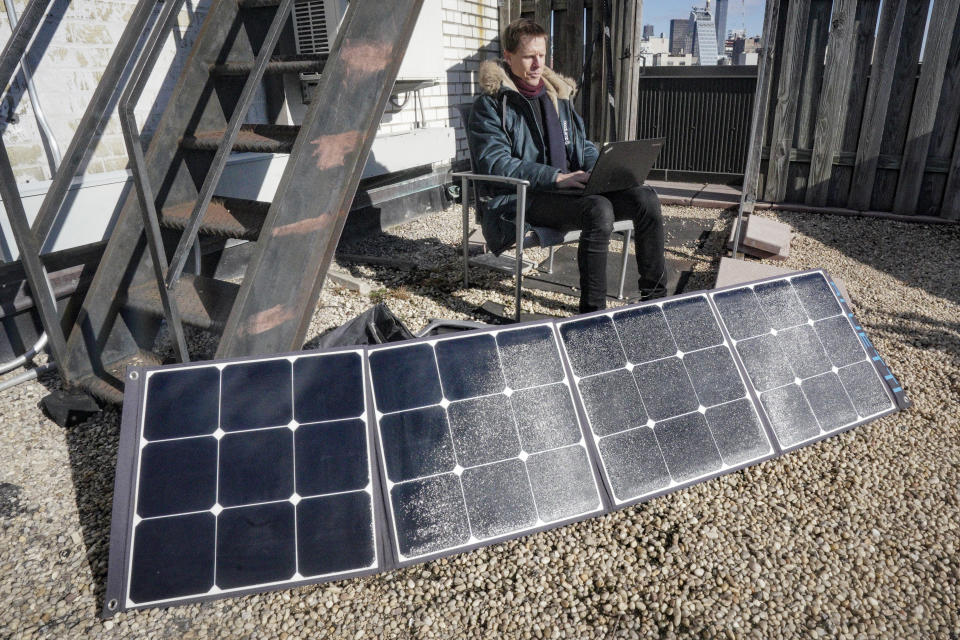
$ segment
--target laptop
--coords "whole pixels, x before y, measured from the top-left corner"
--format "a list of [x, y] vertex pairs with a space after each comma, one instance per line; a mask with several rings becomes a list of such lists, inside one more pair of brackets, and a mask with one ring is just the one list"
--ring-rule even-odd
[[641, 140], [607, 143], [601, 149], [598, 158], [584, 189], [568, 188], [556, 188], [543, 190], [540, 192], [580, 196], [600, 194], [622, 190], [643, 184], [655, 162], [665, 142], [665, 137]]

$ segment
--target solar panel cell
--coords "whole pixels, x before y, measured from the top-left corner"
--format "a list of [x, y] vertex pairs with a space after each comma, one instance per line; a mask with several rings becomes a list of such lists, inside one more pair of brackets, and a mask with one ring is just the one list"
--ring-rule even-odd
[[294, 435], [296, 454], [295, 476], [297, 495], [308, 496], [357, 490], [366, 487], [370, 482], [367, 459], [366, 425], [360, 420], [345, 420], [299, 426]]
[[225, 431], [229, 431], [286, 425], [292, 420], [292, 373], [290, 361], [284, 359], [227, 365], [222, 372], [222, 398], [228, 399], [221, 402], [220, 413], [220, 427]]
[[503, 371], [507, 386], [515, 390], [562, 381], [564, 377], [563, 366], [553, 336], [552, 328], [546, 324], [517, 330], [504, 331], [497, 334], [496, 339], [499, 348]]
[[637, 366], [633, 371], [646, 410], [650, 417], [656, 421], [696, 410], [699, 403], [681, 359], [677, 357], [672, 357]]
[[598, 510], [601, 506], [593, 476], [592, 466], [583, 446], [569, 446], [532, 455], [526, 460], [526, 466], [535, 501], [537, 512], [542, 522], [553, 522]]
[[537, 514], [525, 467], [520, 459], [511, 459], [492, 464], [466, 469], [461, 476], [463, 491], [469, 517], [469, 524], [474, 536], [482, 540], [533, 527], [537, 521]]
[[138, 514], [144, 518], [206, 510], [215, 505], [217, 494], [217, 441], [212, 436], [150, 443], [141, 452], [141, 480], [138, 501]]
[[443, 398], [433, 348], [428, 344], [421, 343], [398, 349], [386, 349], [370, 353], [368, 357], [372, 376], [374, 393], [379, 411], [384, 413], [438, 404]]
[[391, 502], [395, 518], [395, 528], [399, 552], [406, 557], [421, 556], [466, 544], [471, 537], [459, 476], [449, 473], [394, 485], [390, 490]]
[[575, 409], [567, 386], [563, 384], [553, 384], [514, 392], [510, 398], [516, 418], [522, 449], [529, 453], [552, 449], [576, 443], [581, 439], [581, 433]]
[[800, 387], [794, 384], [784, 386], [761, 394], [761, 402], [768, 416], [777, 439], [782, 446], [787, 447], [818, 436], [820, 431], [817, 421]]
[[736, 350], [742, 361], [752, 384], [758, 391], [763, 391], [788, 384], [794, 381], [795, 376], [775, 336], [768, 334], [736, 343]]
[[814, 320], [818, 320], [840, 314], [841, 309], [833, 294], [833, 290], [822, 275], [817, 273], [794, 277], [790, 281], [809, 317]]
[[626, 365], [625, 357], [611, 319], [605, 315], [581, 318], [576, 322], [561, 324], [560, 331], [575, 376], [583, 377], [620, 368]]
[[753, 287], [754, 291], [761, 303], [761, 307], [774, 329], [783, 329], [805, 323], [808, 318], [794, 290], [788, 280], [777, 280], [757, 284]]
[[719, 451], [703, 415], [696, 412], [659, 422], [655, 425], [654, 430], [670, 475], [677, 482], [684, 482], [720, 470], [722, 463]]
[[294, 493], [293, 454], [293, 435], [288, 427], [227, 434], [220, 441], [219, 487], [218, 502], [224, 507], [287, 499]]
[[211, 434], [218, 428], [220, 372], [216, 367], [200, 367], [184, 371], [157, 372], [150, 377], [147, 393], [147, 402], [152, 409], [145, 415], [143, 437], [149, 440], [155, 440]]
[[519, 455], [521, 449], [517, 429], [509, 399], [506, 395], [499, 394], [451, 403], [448, 408], [448, 413], [456, 456], [460, 466], [469, 467], [494, 462]]
[[779, 345], [796, 376], [802, 379], [814, 376], [830, 370], [831, 364], [815, 331], [811, 326], [806, 324], [780, 331], [776, 336]]
[[841, 367], [864, 360], [865, 355], [861, 341], [853, 331], [846, 317], [841, 315], [816, 322], [814, 328], [830, 359], [834, 366]]
[[495, 339], [489, 333], [455, 340], [440, 341], [436, 345], [436, 354], [444, 396], [450, 401], [503, 392], [505, 385]]
[[351, 492], [341, 494], [305, 499], [296, 504], [297, 528], [298, 572], [305, 577], [336, 573], [374, 564], [375, 556], [373, 524], [369, 516], [372, 507], [370, 495], [365, 492]]
[[147, 520], [138, 523], [134, 531], [134, 537], [130, 589], [130, 599], [135, 603], [141, 603], [171, 599], [209, 591], [214, 584], [216, 518], [208, 512]]
[[294, 505], [288, 501], [225, 509], [218, 517], [217, 530], [216, 585], [222, 589], [228, 589], [291, 580], [296, 572], [295, 517]]
[[802, 389], [823, 431], [831, 431], [852, 423], [857, 420], [857, 414], [841, 384], [839, 377], [831, 372], [802, 381]]
[[[330, 355], [298, 358], [293, 364], [294, 402], [294, 419], [300, 423], [317, 422], [359, 417], [364, 411], [364, 401], [361, 357], [359, 353], [340, 353]], [[335, 387], [339, 391], [335, 394], [328, 392]]]
[[663, 309], [666, 319], [679, 350], [686, 352], [711, 346], [717, 345], [723, 342], [723, 337], [713, 313], [705, 296], [696, 296], [663, 303]]
[[671, 480], [653, 429], [648, 427], [641, 427], [606, 437], [600, 440], [598, 447], [603, 460], [604, 468], [609, 479], [616, 502], [625, 502], [633, 498], [640, 497], [669, 487]]
[[637, 364], [666, 357], [676, 353], [677, 348], [663, 312], [658, 305], [648, 305], [617, 313], [612, 317], [628, 360], [633, 364]]
[[593, 434], [604, 436], [645, 425], [648, 419], [633, 375], [624, 368], [612, 372], [582, 379], [577, 383]]
[[873, 366], [868, 361], [839, 369], [838, 375], [844, 387], [852, 401], [859, 415], [864, 417], [873, 416], [891, 407], [891, 401]]
[[735, 340], [742, 340], [767, 333], [771, 327], [753, 290], [749, 288], [741, 288], [716, 294], [713, 299], [731, 337]]
[[747, 398], [708, 408], [705, 413], [706, 420], [723, 461], [727, 466], [734, 466], [763, 457], [771, 452], [771, 446], [751, 402]]
[[746, 391], [740, 380], [739, 373], [728, 348], [723, 345], [685, 354], [683, 361], [695, 389], [701, 405], [708, 407], [745, 397]]
[[425, 476], [452, 471], [456, 463], [446, 412], [440, 405], [421, 409], [385, 415], [380, 419], [380, 430], [385, 456], [385, 463], [388, 476], [393, 483]]

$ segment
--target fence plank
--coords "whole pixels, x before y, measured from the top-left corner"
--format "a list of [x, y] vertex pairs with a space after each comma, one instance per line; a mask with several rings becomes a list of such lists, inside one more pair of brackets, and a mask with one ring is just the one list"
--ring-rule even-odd
[[923, 183], [917, 205], [918, 215], [936, 216], [940, 215], [946, 180], [946, 171], [942, 173], [932, 172], [931, 165], [946, 161], [948, 170], [959, 125], [957, 104], [960, 104], [960, 18], [954, 28], [951, 48], [944, 77], [936, 119], [931, 136], [927, 165], [924, 170]]
[[856, 0], [837, 0], [834, 10], [825, 65], [824, 88], [818, 105], [813, 144], [813, 152], [807, 184], [805, 202], [817, 206], [826, 206], [835, 152], [839, 149], [841, 128], [846, 119], [846, 112], [852, 77], [853, 56], [856, 43]]
[[924, 170], [930, 145], [930, 139], [936, 116], [953, 33], [960, 5], [956, 0], [935, 0], [931, 17], [921, 74], [916, 90], [908, 130], [903, 162], [899, 176], [893, 209], [896, 213], [915, 214]]
[[877, 169], [877, 160], [880, 153], [883, 129], [891, 92], [902, 30], [908, 0], [886, 0], [883, 5], [877, 35], [876, 53], [872, 67], [857, 149], [857, 159], [848, 204], [849, 208], [857, 210], [869, 210]]
[[777, 40], [775, 36], [780, 19], [780, 0], [767, 0], [764, 19], [762, 48], [758, 57], [758, 73], [750, 127], [746, 165], [744, 175], [744, 185], [741, 198], [741, 210], [745, 202], [756, 202], [759, 180], [760, 157], [768, 119], [768, 104], [775, 67], [776, 47]]
[[619, 3], [622, 13], [620, 22], [622, 34], [620, 52], [615, 51], [614, 55], [620, 59], [619, 89], [617, 93], [618, 125], [619, 140], [635, 140], [637, 133], [637, 119], [640, 64], [639, 52], [641, 48], [642, 32], [640, 28], [643, 0], [626, 0], [626, 2]]
[[[851, 73], [851, 83], [840, 149], [844, 152], [856, 153], [857, 145], [867, 92], [868, 79], [874, 48], [875, 36], [880, 7], [880, 0], [859, 0], [857, 8], [855, 34], [856, 42]], [[846, 206], [849, 195], [853, 169], [845, 167], [834, 167], [831, 176], [829, 202], [831, 206]]]
[[[912, 105], [919, 73], [919, 63], [930, 0], [912, 0], [907, 6], [893, 84], [886, 120], [884, 124], [884, 135], [881, 145], [881, 154], [902, 154], [906, 143]], [[890, 211], [893, 207], [899, 172], [891, 170], [878, 170], [871, 205], [873, 210]]]
[[[551, 0], [537, 0], [536, 3], [534, 19], [536, 23], [544, 27], [549, 34], [551, 27], [551, 22], [552, 4]], [[552, 67], [554, 65], [553, 58], [553, 38], [547, 38], [547, 51], [546, 55], [547, 65]]]
[[[567, 7], [564, 11], [554, 11], [554, 31], [557, 44], [562, 48], [563, 54], [559, 59], [559, 66], [564, 72], [580, 83], [583, 67], [584, 43], [583, 25], [584, 21], [584, 5], [583, 0], [568, 0]], [[555, 65], [558, 55], [555, 49]]]
[[804, 37], [806, 33], [809, 14], [810, 0], [791, 0], [787, 10], [787, 24], [785, 37], [783, 43], [782, 59], [771, 143], [771, 152], [766, 180], [765, 199], [774, 202], [783, 202], [786, 193], [789, 164], [789, 154], [792, 144], [796, 118], [797, 103], [796, 98], [803, 59]]

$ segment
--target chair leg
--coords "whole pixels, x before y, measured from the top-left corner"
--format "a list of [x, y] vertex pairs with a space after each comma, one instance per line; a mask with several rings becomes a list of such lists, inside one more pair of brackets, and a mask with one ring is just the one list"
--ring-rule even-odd
[[526, 185], [517, 185], [517, 211], [515, 220], [516, 226], [516, 277], [515, 300], [515, 320], [519, 323], [521, 315], [521, 292], [523, 272], [523, 244], [525, 220], [526, 190]]
[[469, 286], [469, 204], [468, 178], [462, 177], [462, 224], [463, 276], [463, 284], [465, 288]]
[[632, 236], [632, 229], [629, 229], [624, 232], [620, 279], [619, 283], [618, 298], [621, 301], [624, 297], [625, 278], [627, 270], [628, 254], [628, 250]]
[[549, 258], [547, 272], [548, 274], [552, 274], [554, 265], [554, 257], [555, 245], [551, 245], [549, 248]]

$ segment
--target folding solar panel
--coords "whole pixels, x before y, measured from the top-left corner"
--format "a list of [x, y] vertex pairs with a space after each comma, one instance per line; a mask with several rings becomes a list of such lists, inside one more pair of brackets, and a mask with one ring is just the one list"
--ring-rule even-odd
[[377, 346], [128, 371], [116, 480], [105, 616], [130, 608], [174, 604], [362, 575], [416, 563], [582, 519], [651, 498], [778, 455], [907, 406], [904, 392], [825, 273], [812, 271], [558, 320], [521, 324]]
[[[126, 397], [138, 407], [136, 428], [124, 431], [118, 468], [117, 498], [128, 497], [127, 505], [115, 498], [114, 533], [122, 539], [111, 546], [111, 567], [124, 566], [123, 572], [111, 570], [108, 609], [161, 605], [368, 573], [381, 567], [376, 525], [378, 505], [373, 488], [377, 485], [367, 418], [363, 351], [350, 351], [168, 368], [144, 372], [132, 371]], [[142, 389], [139, 399], [131, 400], [131, 391]]]
[[600, 484], [588, 451], [553, 327], [549, 322], [520, 327], [375, 348], [369, 354], [384, 485], [396, 561], [402, 565], [603, 512]]

